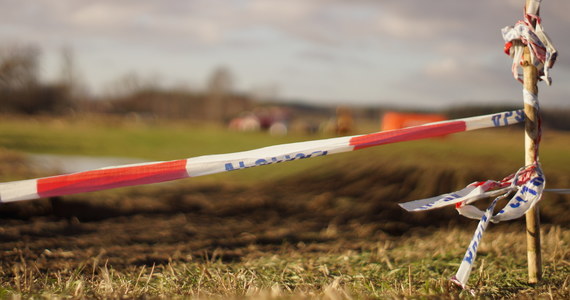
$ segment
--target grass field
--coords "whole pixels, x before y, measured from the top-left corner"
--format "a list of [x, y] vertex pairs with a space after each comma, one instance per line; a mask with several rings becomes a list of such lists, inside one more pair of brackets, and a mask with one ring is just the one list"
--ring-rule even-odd
[[[136, 122], [113, 118], [78, 118], [72, 119], [61, 119], [43, 118], [22, 120], [17, 118], [5, 119], [0, 123], [0, 149], [31, 153], [97, 156], [130, 157], [151, 160], [171, 160], [211, 154], [225, 153], [248, 150], [271, 145], [333, 137], [324, 135], [294, 135], [276, 137], [263, 133], [238, 133], [211, 127], [190, 126], [181, 122], [150, 125]], [[520, 130], [511, 128], [506, 129], [482, 130], [458, 134], [441, 139], [424, 140], [383, 146], [350, 154], [332, 160], [367, 160], [374, 155], [385, 156], [399, 155], [404, 163], [433, 163], [461, 167], [478, 164], [472, 159], [488, 159], [489, 165], [502, 165], [519, 169], [523, 154], [523, 143]], [[541, 148], [541, 161], [545, 169], [552, 169], [570, 173], [570, 156], [566, 155], [570, 150], [570, 135], [563, 133], [545, 131]], [[242, 171], [239, 176], [229, 175], [238, 180], [243, 178], [257, 180], [271, 174], [278, 176], [287, 176], [322, 165], [314, 159], [291, 163], [285, 168], [273, 166]], [[367, 133], [375, 131], [375, 127], [368, 124], [355, 133]]]
[[[2, 273], [3, 296], [18, 294], [25, 296], [57, 297], [89, 297], [112, 298], [154, 296], [168, 297], [185, 296], [224, 298], [313, 298], [328, 299], [375, 298], [472, 297], [471, 291], [462, 291], [447, 281], [454, 273], [460, 262], [458, 258], [470, 236], [469, 230], [443, 228], [435, 231], [425, 231], [373, 243], [359, 242], [361, 248], [337, 253], [334, 249], [311, 252], [298, 251], [302, 247], [311, 247], [311, 245], [284, 245], [280, 251], [259, 257], [245, 257], [241, 262], [225, 262], [215, 256], [196, 262], [177, 262], [148, 266], [135, 266], [122, 270], [113, 269], [96, 257], [88, 260], [76, 267], [52, 272], [43, 272], [23, 262], [15, 262], [11, 278]], [[471, 287], [476, 297], [501, 297], [566, 299], [570, 296], [568, 275], [570, 271], [569, 232], [558, 227], [547, 226], [543, 239], [544, 261], [544, 283], [534, 286], [526, 283], [524, 236], [520, 227], [513, 226], [490, 232], [481, 247], [478, 262], [470, 280]], [[62, 252], [49, 255], [66, 255]]]
[[[396, 203], [449, 192], [475, 180], [499, 179], [520, 168], [523, 160], [522, 130], [515, 128], [464, 133], [442, 138], [388, 145], [354, 152], [162, 184], [33, 201], [0, 206], [0, 293], [1, 297], [130, 298], [138, 297], [277, 298], [365, 299], [370, 298], [499, 298], [504, 297], [570, 299], [570, 215], [568, 196], [548, 194], [542, 202], [544, 281], [535, 286], [526, 283], [526, 248], [522, 220], [491, 226], [484, 237], [469, 283], [473, 291], [461, 291], [448, 281], [457, 268], [477, 223], [458, 218], [453, 209], [417, 214], [404, 213]], [[264, 146], [327, 137], [295, 135], [272, 137], [263, 133], [238, 133], [177, 123], [148, 125], [115, 119], [86, 118], [25, 120], [14, 118], [0, 122], [0, 180], [5, 181], [50, 174], [27, 167], [24, 153], [39, 153], [131, 157], [153, 160], [167, 160], [253, 149]], [[570, 134], [545, 131], [541, 148], [541, 159], [549, 188], [570, 188]]]

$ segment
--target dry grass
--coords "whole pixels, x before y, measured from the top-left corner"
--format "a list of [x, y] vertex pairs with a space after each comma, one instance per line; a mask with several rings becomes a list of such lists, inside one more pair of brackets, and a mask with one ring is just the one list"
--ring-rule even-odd
[[[85, 261], [79, 268], [45, 272], [38, 269], [30, 262], [15, 263], [12, 270], [1, 270], [0, 278], [3, 288], [0, 293], [4, 297], [123, 298], [156, 297], [186, 297], [216, 299], [240, 298], [257, 299], [340, 299], [430, 297], [445, 298], [472, 297], [471, 292], [460, 290], [447, 280], [457, 269], [462, 254], [471, 235], [471, 229], [421, 230], [397, 239], [393, 238], [383, 241], [369, 244], [357, 251], [306, 253], [297, 250], [305, 245], [284, 246], [285, 250], [273, 255], [251, 258], [245, 257], [242, 261], [225, 263], [213, 256], [204, 262], [181, 263], [177, 262], [159, 265], [135, 267], [122, 271], [112, 269], [96, 258]], [[566, 299], [570, 298], [570, 232], [556, 226], [543, 228], [544, 281], [536, 286], [526, 284], [525, 249], [525, 237], [518, 223], [490, 229], [483, 240], [475, 267], [469, 282], [475, 297], [494, 298], [504, 297]]]

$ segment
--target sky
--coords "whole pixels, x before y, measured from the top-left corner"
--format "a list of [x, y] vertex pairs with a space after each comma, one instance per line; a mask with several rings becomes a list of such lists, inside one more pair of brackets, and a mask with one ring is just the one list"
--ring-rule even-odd
[[[439, 108], [468, 104], [497, 104], [522, 105], [522, 86], [511, 75], [511, 59], [503, 53], [503, 41], [499, 30], [505, 26], [512, 25], [522, 18], [524, 0], [382, 0], [120, 0], [38, 0], [32, 1], [0, 0], [0, 40], [2, 44], [35, 44], [42, 48], [42, 76], [47, 80], [55, 80], [61, 73], [61, 54], [63, 48], [72, 49], [77, 70], [91, 94], [102, 95], [125, 74], [136, 73], [142, 77], [153, 78], [165, 86], [181, 86], [203, 90], [214, 69], [224, 66], [233, 74], [235, 90], [260, 96], [319, 104], [389, 105], [410, 108]], [[570, 0], [544, 0], [540, 8], [544, 27], [559, 52], [558, 62], [552, 71], [553, 86], [539, 85], [539, 99], [543, 107], [570, 107], [570, 15]]]

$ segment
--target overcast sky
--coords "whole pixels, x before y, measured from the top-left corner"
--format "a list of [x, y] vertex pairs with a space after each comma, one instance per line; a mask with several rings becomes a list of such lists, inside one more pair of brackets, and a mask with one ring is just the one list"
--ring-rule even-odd
[[[318, 103], [391, 104], [408, 107], [439, 107], [468, 103], [493, 103], [522, 104], [522, 86], [512, 78], [510, 71], [511, 59], [504, 54], [500, 29], [522, 18], [524, 0], [383, 0], [137, 0], [38, 0], [32, 1], [0, 0], [0, 40], [3, 44], [20, 43], [34, 43], [42, 48], [42, 71], [45, 78], [52, 79], [60, 74], [61, 49], [65, 46], [73, 48], [78, 69], [93, 94], [102, 93], [116, 79], [129, 72], [137, 72], [143, 76], [160, 78], [163, 85], [183, 85], [201, 89], [214, 68], [225, 65], [235, 76], [235, 89], [244, 92], [271, 90], [280, 98]], [[559, 60], [552, 73], [554, 84], [550, 87], [540, 84], [540, 102], [545, 107], [570, 107], [570, 0], [544, 0], [541, 7], [544, 27], [559, 51]]]

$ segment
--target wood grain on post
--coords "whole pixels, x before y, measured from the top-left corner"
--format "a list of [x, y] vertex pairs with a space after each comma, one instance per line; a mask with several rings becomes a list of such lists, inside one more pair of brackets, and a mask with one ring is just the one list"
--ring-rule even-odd
[[[540, 229], [539, 209], [538, 203], [526, 213], [526, 222], [527, 254], [529, 283], [538, 283], [542, 277], [542, 269]], [[533, 164], [538, 156], [538, 149], [535, 144], [539, 134], [539, 110], [531, 104], [524, 102], [525, 122], [525, 165]], [[538, 96], [538, 89], [537, 85], [538, 79], [538, 75], [537, 68], [532, 64], [529, 47], [525, 45], [523, 56], [523, 75], [524, 89], [533, 94]], [[526, 7], [528, 8], [530, 4], [530, 0], [526, 0]], [[538, 9], [536, 13], [538, 16]]]

